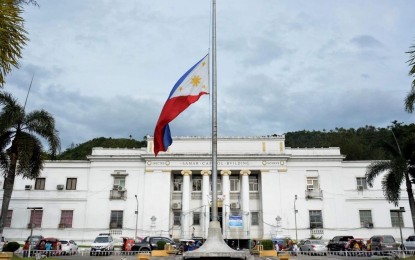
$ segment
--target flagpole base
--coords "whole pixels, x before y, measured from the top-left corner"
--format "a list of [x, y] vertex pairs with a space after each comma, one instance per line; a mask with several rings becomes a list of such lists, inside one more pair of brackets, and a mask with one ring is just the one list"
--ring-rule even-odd
[[221, 231], [220, 223], [217, 221], [211, 221], [209, 224], [208, 235], [207, 239], [201, 247], [194, 251], [188, 251], [183, 254], [183, 259], [203, 259], [207, 258], [226, 259], [253, 259], [253, 258], [248, 251], [238, 251], [231, 248], [226, 244], [223, 238]]

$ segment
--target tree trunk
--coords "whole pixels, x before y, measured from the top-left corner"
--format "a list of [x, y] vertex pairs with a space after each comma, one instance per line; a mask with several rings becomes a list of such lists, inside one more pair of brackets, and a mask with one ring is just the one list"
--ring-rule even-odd
[[413, 194], [412, 185], [411, 181], [410, 180], [408, 172], [405, 172], [405, 179], [408, 196], [409, 204], [412, 218], [412, 222], [414, 231], [415, 233], [415, 202]]
[[9, 168], [7, 172], [7, 176], [5, 176], [4, 185], [4, 189], [2, 205], [0, 216], [0, 239], [3, 235], [3, 231], [11, 198], [13, 190], [15, 180], [15, 176], [17, 164], [18, 156], [18, 152], [17, 137], [13, 140], [10, 153], [10, 164]]
[[7, 217], [7, 214], [12, 194], [14, 185], [15, 177], [15, 173], [16, 163], [13, 164], [15, 165], [11, 164], [6, 178], [5, 177], [4, 188], [2, 206], [0, 218], [0, 236], [2, 236], [5, 222]]

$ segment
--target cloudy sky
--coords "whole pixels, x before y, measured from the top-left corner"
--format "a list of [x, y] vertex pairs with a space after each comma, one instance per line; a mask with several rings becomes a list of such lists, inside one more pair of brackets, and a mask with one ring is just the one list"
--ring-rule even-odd
[[[407, 51], [415, 42], [414, 23], [415, 1], [409, 0], [338, 0], [334, 1], [306, 0], [217, 0], [218, 122], [218, 136], [253, 136], [277, 134], [300, 130], [330, 130], [336, 127], [355, 128], [369, 125], [384, 127], [394, 120], [406, 123], [415, 122], [415, 115], [404, 112], [403, 101], [410, 88], [410, 82]], [[129, 138], [141, 139], [146, 135], [153, 135], [154, 127], [164, 102], [177, 79], [209, 51], [211, 32], [211, 0], [87, 0], [37, 0], [40, 6], [25, 6], [24, 18], [30, 40], [24, 50], [20, 69], [12, 72], [6, 79], [5, 89], [15, 95], [23, 103], [33, 74], [34, 79], [28, 103], [27, 110], [46, 109], [55, 116], [64, 151], [71, 143], [78, 144], [97, 137]], [[210, 96], [204, 96], [170, 124], [173, 136], [209, 136], [211, 129]]]

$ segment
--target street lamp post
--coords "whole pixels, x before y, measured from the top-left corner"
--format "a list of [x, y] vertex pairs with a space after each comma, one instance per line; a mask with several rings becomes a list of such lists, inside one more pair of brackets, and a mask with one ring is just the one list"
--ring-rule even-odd
[[398, 216], [398, 222], [400, 233], [401, 242], [402, 248], [403, 250], [403, 237], [402, 232], [401, 217], [401, 213], [405, 212], [405, 208], [403, 207], [398, 208], [400, 209], [394, 209], [390, 211], [393, 212], [397, 212]]
[[298, 211], [296, 208], [297, 195], [295, 195], [294, 206], [295, 222], [295, 234], [296, 240], [298, 243], [297, 228], [297, 222], [296, 215]]
[[138, 197], [139, 196], [135, 195], [136, 203], [136, 209], [135, 213], [136, 217], [135, 234], [135, 239], [137, 239], [137, 235], [138, 223]]
[[41, 210], [44, 208], [40, 207], [27, 207], [27, 209], [31, 210], [30, 223], [30, 227], [31, 229], [29, 239], [28, 258], [29, 257], [30, 257], [31, 246], [33, 231], [33, 225], [34, 227], [33, 220], [33, 215], [36, 213], [33, 213], [37, 210]]
[[278, 237], [278, 229], [280, 226], [280, 221], [283, 219], [279, 216], [277, 216], [276, 219], [276, 224], [277, 222], [276, 229], [276, 237]]
[[155, 227], [155, 223], [157, 219], [155, 216], [153, 216], [150, 218], [151, 222], [151, 232], [150, 230], [151, 234], [152, 235], [154, 227]]

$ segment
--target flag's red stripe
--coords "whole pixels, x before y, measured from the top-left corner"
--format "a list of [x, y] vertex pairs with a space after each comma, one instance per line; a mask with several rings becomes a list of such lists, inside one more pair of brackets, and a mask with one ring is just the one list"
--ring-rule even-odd
[[163, 135], [164, 135], [163, 131], [165, 126], [174, 119], [182, 112], [193, 103], [199, 99], [201, 95], [208, 93], [204, 92], [201, 92], [196, 96], [178, 96], [167, 100], [163, 108], [156, 126], [154, 136], [154, 152], [156, 156], [161, 151], [165, 151], [168, 149], [163, 142]]

